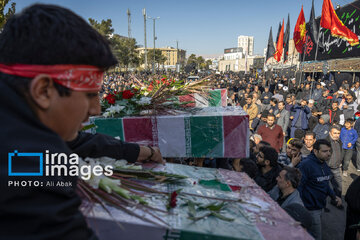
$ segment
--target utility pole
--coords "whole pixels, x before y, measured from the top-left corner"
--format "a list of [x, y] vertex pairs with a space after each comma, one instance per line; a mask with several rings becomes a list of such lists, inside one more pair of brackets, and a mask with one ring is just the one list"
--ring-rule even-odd
[[129, 9], [127, 9], [128, 21], [128, 38], [131, 38], [131, 14]]
[[179, 58], [179, 54], [178, 39], [176, 42], [177, 53], [176, 64], [176, 72], [180, 72], [180, 67]]
[[156, 18], [149, 17], [148, 18], [153, 20], [153, 47], [154, 45], [153, 50], [153, 61], [152, 70], [154, 75], [155, 73], [155, 41], [157, 38], [155, 32], [155, 21], [158, 19], [160, 19], [160, 17], [154, 17]]
[[146, 14], [146, 10], [147, 9], [143, 8], [144, 24], [144, 43], [145, 51], [144, 49], [145, 61], [145, 70], [147, 70], [147, 47], [146, 32], [146, 18], [147, 18]]

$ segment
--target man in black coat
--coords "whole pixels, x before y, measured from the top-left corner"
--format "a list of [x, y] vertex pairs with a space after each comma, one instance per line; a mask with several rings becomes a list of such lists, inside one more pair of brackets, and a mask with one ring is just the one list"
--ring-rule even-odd
[[[104, 140], [101, 135], [87, 136], [78, 134], [83, 122], [87, 121], [90, 116], [100, 114], [99, 96], [104, 70], [118, 63], [106, 40], [84, 20], [69, 10], [53, 5], [36, 4], [25, 9], [8, 20], [0, 35], [0, 122], [2, 129], [0, 136], [0, 239], [14, 240], [31, 239], [41, 240], [48, 239], [79, 239], [83, 240], [96, 239], [95, 234], [88, 227], [84, 217], [79, 210], [81, 201], [75, 190], [78, 176], [67, 174], [60, 170], [51, 174], [44, 169], [58, 164], [47, 160], [47, 156], [55, 156], [62, 154], [62, 158], [69, 159], [74, 154], [65, 141], [72, 141], [73, 147], [83, 155], [93, 156], [98, 151], [92, 147], [99, 146], [99, 142]], [[158, 150], [145, 147], [117, 142], [118, 155], [134, 160], [142, 160], [148, 158], [160, 161], [161, 155]], [[61, 166], [67, 169], [78, 165], [63, 161]], [[48, 182], [67, 184], [60, 186], [48, 185]], [[61, 161], [59, 156], [55, 161]]]
[[351, 225], [360, 223], [360, 177], [357, 177], [351, 184], [349, 187], [345, 196], [345, 201], [347, 202], [346, 221], [346, 226], [345, 231], [344, 240], [355, 240], [356, 238], [356, 234], [357, 230], [349, 227]]

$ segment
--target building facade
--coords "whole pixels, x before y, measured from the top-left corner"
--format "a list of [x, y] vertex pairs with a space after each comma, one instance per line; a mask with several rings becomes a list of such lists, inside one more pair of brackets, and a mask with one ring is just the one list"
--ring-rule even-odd
[[[156, 48], [156, 50], [160, 50], [162, 54], [162, 55], [166, 57], [166, 60], [164, 64], [164, 67], [171, 66], [175, 67], [178, 62], [180, 65], [184, 65], [186, 60], [186, 51], [182, 49], [178, 49], [171, 47], [166, 47], [162, 48]], [[139, 48], [135, 50], [137, 50], [139, 55], [140, 56], [145, 53], [145, 48]], [[153, 51], [153, 48], [147, 48], [147, 52]], [[149, 59], [148, 58], [148, 63], [152, 62]], [[140, 66], [144, 68], [144, 64]]]
[[237, 72], [248, 72], [255, 69], [262, 69], [264, 60], [264, 56], [250, 56], [246, 58], [237, 59], [233, 60], [223, 60], [219, 61], [219, 71], [224, 72], [228, 71]]
[[254, 37], [252, 36], [247, 36], [241, 35], [239, 36], [238, 37], [238, 47], [243, 49], [243, 53], [246, 54], [246, 53], [251, 56], [253, 55], [254, 51]]
[[243, 58], [243, 48], [239, 47], [237, 48], [232, 48], [224, 49], [224, 60], [234, 60]]

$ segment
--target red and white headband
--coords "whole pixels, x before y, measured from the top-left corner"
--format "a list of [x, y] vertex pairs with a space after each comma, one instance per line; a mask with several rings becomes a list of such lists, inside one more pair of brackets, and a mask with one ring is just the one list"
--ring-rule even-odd
[[0, 64], [0, 72], [10, 75], [13, 75], [28, 78], [34, 78], [41, 74], [46, 74], [50, 76], [55, 82], [63, 86], [76, 91], [100, 91], [103, 79], [103, 71], [97, 67], [88, 65], [37, 65], [15, 64]]

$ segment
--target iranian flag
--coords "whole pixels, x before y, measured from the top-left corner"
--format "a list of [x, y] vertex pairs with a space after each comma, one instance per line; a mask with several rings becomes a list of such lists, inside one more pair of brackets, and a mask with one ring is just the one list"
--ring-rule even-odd
[[151, 145], [159, 147], [164, 157], [205, 157], [228, 158], [240, 158], [249, 156], [249, 124], [248, 115], [244, 114], [233, 115], [227, 114], [220, 116], [203, 115], [187, 116], [168, 116], [146, 117], [128, 117], [113, 119], [108, 119], [98, 118], [93, 120], [97, 127], [96, 131], [116, 137], [119, 136], [123, 141], [130, 142], [135, 142], [144, 145]]
[[208, 107], [212, 107], [227, 106], [227, 89], [216, 89], [214, 90], [210, 90], [209, 93], [209, 100], [208, 100], [204, 98], [200, 95], [196, 93], [194, 94], [179, 96], [179, 101], [182, 102], [192, 102], [194, 103], [190, 103], [186, 106], [193, 107], [197, 107], [201, 108]]

